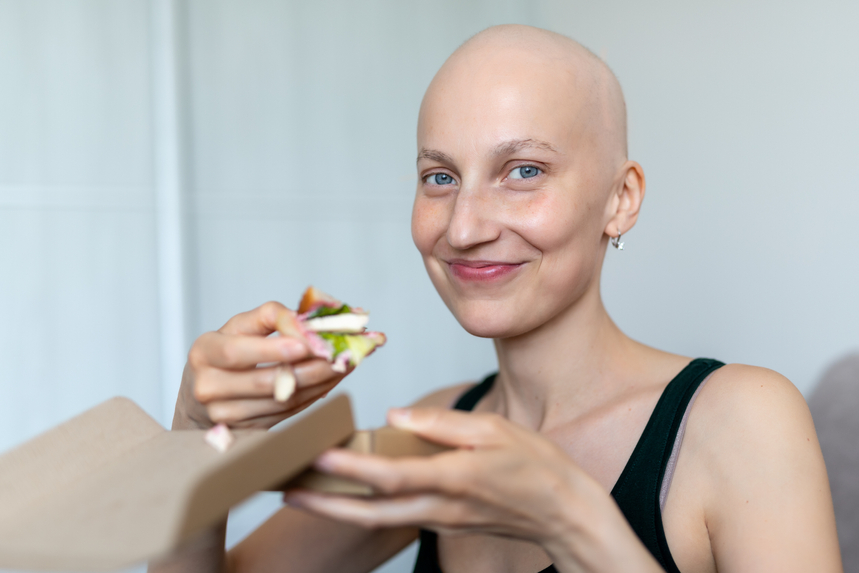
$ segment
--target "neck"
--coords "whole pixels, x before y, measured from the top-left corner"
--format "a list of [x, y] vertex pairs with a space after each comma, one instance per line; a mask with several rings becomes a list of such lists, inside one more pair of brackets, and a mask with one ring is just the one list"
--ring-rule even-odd
[[612, 366], [622, 362], [618, 359], [636, 344], [621, 332], [609, 317], [602, 302], [598, 284], [556, 317], [539, 328], [520, 336], [494, 340], [499, 363], [499, 372], [492, 408], [514, 421], [533, 429], [546, 429], [591, 409], [602, 399], [619, 391], [623, 377], [612, 376]]

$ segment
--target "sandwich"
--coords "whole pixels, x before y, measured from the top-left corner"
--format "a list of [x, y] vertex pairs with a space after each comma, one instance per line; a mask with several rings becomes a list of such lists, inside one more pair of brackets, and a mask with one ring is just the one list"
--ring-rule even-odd
[[[327, 360], [335, 372], [344, 373], [350, 368], [356, 367], [371, 353], [387, 341], [384, 333], [366, 330], [369, 318], [368, 313], [360, 308], [348, 305], [310, 285], [303, 295], [296, 314], [284, 312], [278, 319], [276, 327], [280, 335], [305, 339], [313, 355]], [[275, 398], [280, 401], [285, 401], [295, 391], [295, 378], [291, 368], [282, 365], [278, 371], [275, 382]]]

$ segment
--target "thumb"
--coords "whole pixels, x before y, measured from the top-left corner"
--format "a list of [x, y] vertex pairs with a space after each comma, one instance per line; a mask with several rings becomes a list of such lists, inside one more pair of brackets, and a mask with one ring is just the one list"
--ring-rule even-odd
[[232, 317], [219, 331], [224, 334], [237, 335], [267, 336], [278, 329], [278, 324], [284, 322], [286, 318], [295, 315], [294, 311], [287, 309], [282, 303], [270, 301], [252, 310], [240, 313]]
[[464, 448], [484, 447], [496, 445], [502, 440], [506, 420], [497, 414], [467, 412], [435, 408], [416, 407], [412, 408], [394, 408], [388, 411], [388, 423], [396, 428], [412, 432], [430, 441], [449, 446]]

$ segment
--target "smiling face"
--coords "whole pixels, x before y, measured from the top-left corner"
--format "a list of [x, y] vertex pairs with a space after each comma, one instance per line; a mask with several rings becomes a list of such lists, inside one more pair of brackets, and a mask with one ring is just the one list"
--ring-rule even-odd
[[452, 56], [434, 79], [422, 104], [418, 128], [418, 185], [412, 219], [412, 233], [430, 277], [445, 303], [467, 331], [479, 336], [503, 338], [531, 331], [573, 306], [587, 291], [599, 288], [598, 280], [607, 240], [606, 230], [615, 220], [625, 181], [625, 145], [617, 145], [619, 125], [607, 125], [598, 67], [600, 62], [553, 37], [544, 43], [511, 39], [499, 30], [477, 37]]

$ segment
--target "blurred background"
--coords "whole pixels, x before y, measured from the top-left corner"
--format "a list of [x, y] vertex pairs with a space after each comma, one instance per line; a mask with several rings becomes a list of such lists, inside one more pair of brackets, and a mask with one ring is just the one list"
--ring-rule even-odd
[[[643, 165], [649, 185], [642, 215], [622, 252], [608, 252], [602, 291], [611, 316], [632, 337], [673, 352], [765, 366], [787, 375], [807, 397], [827, 365], [859, 344], [859, 260], [855, 219], [859, 210], [859, 3], [847, 0], [795, 1], [434, 1], [0, 0], [0, 452], [116, 394], [128, 396], [168, 427], [185, 356], [194, 337], [271, 298], [292, 306], [309, 283], [373, 311], [371, 325], [389, 334], [389, 344], [342, 384], [352, 395], [361, 427], [382, 425], [387, 407], [406, 404], [437, 387], [482, 376], [495, 368], [491, 342], [468, 336], [450, 316], [430, 285], [409, 234], [409, 215], [415, 184], [415, 124], [422, 92], [446, 57], [469, 36], [493, 24], [523, 22], [575, 37], [609, 63], [624, 86], [629, 109], [630, 157]], [[234, 512], [229, 535], [233, 544], [279, 506], [277, 497], [257, 496]], [[411, 570], [412, 549], [379, 570], [389, 573]]]

